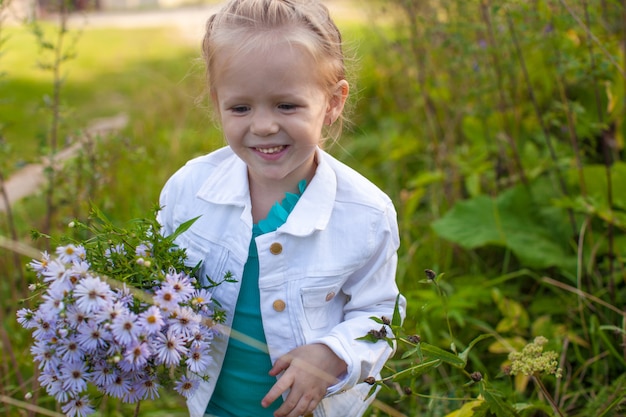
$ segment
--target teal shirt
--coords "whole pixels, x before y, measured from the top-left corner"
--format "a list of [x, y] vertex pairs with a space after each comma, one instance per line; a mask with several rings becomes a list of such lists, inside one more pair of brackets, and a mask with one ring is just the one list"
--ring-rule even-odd
[[[221, 417], [271, 417], [282, 403], [282, 396], [267, 408], [261, 407], [261, 400], [276, 382], [276, 378], [267, 374], [272, 366], [263, 329], [260, 306], [260, 294], [258, 285], [259, 273], [258, 255], [255, 238], [262, 234], [274, 231], [283, 224], [295, 206], [306, 186], [304, 179], [299, 184], [299, 194], [287, 193], [281, 204], [275, 203], [265, 219], [254, 225], [247, 262], [244, 267], [240, 290], [234, 314], [232, 328], [234, 332], [230, 338], [221, 372], [216, 387], [206, 411], [209, 415]], [[246, 338], [254, 339], [252, 344], [235, 336], [240, 333]]]

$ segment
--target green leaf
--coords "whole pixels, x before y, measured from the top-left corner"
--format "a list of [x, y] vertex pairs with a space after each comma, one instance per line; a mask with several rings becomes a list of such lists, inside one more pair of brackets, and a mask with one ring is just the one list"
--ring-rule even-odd
[[519, 416], [518, 412], [504, 400], [504, 395], [500, 392], [496, 390], [486, 387], [484, 383], [480, 385], [480, 391], [482, 395], [489, 407], [490, 411], [498, 417], [506, 417]]
[[493, 245], [508, 248], [513, 252], [523, 265], [538, 268], [556, 267], [574, 269], [576, 260], [575, 255], [568, 250], [570, 235], [560, 232], [567, 216], [563, 209], [558, 211], [544, 203], [544, 207], [524, 186], [516, 186], [504, 192], [495, 198], [482, 196], [459, 202], [441, 218], [433, 222], [432, 227], [439, 236], [458, 244], [467, 249], [473, 249]]
[[175, 240], [175, 239], [190, 228], [201, 216], [198, 216], [183, 223], [178, 226], [178, 228], [167, 238], [171, 241]]
[[495, 337], [491, 334], [482, 334], [471, 341], [467, 348], [464, 351], [459, 354], [459, 356], [466, 364], [467, 362], [468, 356], [471, 350], [479, 342], [488, 338]]
[[396, 299], [393, 315], [391, 324], [393, 325], [391, 326], [401, 326], [402, 324], [402, 318], [400, 313], [399, 306], [400, 295], [398, 295]]
[[465, 367], [466, 363], [463, 359], [456, 355], [450, 352], [444, 350], [436, 346], [426, 343], [422, 342], [420, 343], [422, 352], [426, 357], [431, 358], [438, 359], [453, 366], [461, 368]]

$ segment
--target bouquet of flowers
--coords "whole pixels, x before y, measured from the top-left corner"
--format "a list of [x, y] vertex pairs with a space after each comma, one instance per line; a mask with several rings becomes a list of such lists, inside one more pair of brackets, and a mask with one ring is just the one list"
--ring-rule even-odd
[[[214, 323], [223, 322], [224, 314], [212, 300], [209, 289], [201, 287], [194, 276], [200, 266], [191, 267], [185, 266], [186, 252], [174, 244], [174, 239], [190, 227], [195, 219], [185, 223], [171, 236], [161, 236], [157, 220], [133, 220], [129, 229], [115, 227], [99, 211], [93, 211], [94, 216], [90, 225], [74, 222], [69, 224], [76, 229], [75, 234], [87, 233], [90, 237], [82, 242], [70, 240], [56, 247], [54, 255], [44, 252], [40, 260], [33, 260], [29, 265], [36, 273], [38, 280], [30, 289], [44, 293], [35, 309], [18, 310], [18, 321], [24, 328], [32, 329], [33, 341], [31, 351], [41, 371], [38, 382], [62, 405], [62, 411], [69, 416], [85, 416], [96, 412], [88, 392], [89, 385], [95, 387], [100, 393], [128, 403], [137, 403], [137, 414], [139, 401], [158, 398], [161, 387], [171, 385], [180, 394], [188, 398], [197, 387], [202, 372], [211, 363], [210, 350]], [[231, 279], [227, 272], [221, 282], [209, 281], [214, 286]]]

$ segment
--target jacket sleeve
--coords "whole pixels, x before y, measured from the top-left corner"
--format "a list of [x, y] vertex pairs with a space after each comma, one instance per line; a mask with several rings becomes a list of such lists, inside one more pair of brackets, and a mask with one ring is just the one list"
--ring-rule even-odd
[[[396, 213], [393, 204], [389, 202], [376, 230], [371, 254], [359, 268], [350, 276], [343, 289], [349, 299], [344, 308], [344, 321], [335, 326], [328, 334], [311, 341], [315, 343], [322, 343], [330, 347], [347, 365], [347, 374], [339, 383], [329, 388], [328, 395], [349, 389], [369, 376], [377, 376], [395, 349], [384, 340], [380, 340], [375, 343], [356, 339], [365, 335], [371, 330], [379, 330], [381, 326], [371, 319], [371, 317], [392, 317], [397, 299], [402, 320], [405, 316], [406, 299], [400, 294], [395, 280], [397, 265], [397, 252], [399, 241]], [[387, 328], [389, 337], [393, 336]]]

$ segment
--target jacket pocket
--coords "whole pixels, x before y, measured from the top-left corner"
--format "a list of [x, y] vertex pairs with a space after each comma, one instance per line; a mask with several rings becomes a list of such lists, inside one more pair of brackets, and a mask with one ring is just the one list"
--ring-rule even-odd
[[330, 317], [334, 308], [337, 308], [336, 303], [336, 298], [340, 289], [335, 285], [331, 286], [315, 287], [303, 287], [300, 291], [305, 317], [309, 326], [312, 330], [323, 328], [328, 326]]

